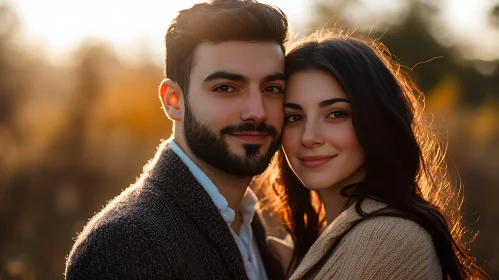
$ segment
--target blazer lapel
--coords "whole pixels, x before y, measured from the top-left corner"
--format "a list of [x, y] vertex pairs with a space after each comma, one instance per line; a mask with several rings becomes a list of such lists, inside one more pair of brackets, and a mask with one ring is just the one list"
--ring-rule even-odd
[[174, 152], [170, 150], [168, 143], [163, 143], [158, 150], [156, 156], [149, 165], [149, 172], [152, 179], [160, 184], [162, 189], [176, 204], [181, 209], [198, 225], [200, 230], [214, 243], [218, 250], [219, 254], [231, 275], [231, 279], [247, 279], [247, 276], [242, 258], [238, 248], [226, 222], [225, 222], [209, 196], [182, 161]]

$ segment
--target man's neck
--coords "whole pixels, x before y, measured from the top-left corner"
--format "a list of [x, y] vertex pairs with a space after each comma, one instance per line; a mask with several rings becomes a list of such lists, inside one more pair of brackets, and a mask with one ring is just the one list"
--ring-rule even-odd
[[227, 201], [229, 207], [233, 209], [236, 213], [239, 212], [242, 199], [253, 177], [247, 177], [235, 176], [222, 171], [196, 158], [194, 158], [189, 155], [190, 157], [198, 166], [210, 179]]
[[240, 212], [240, 208], [243, 197], [252, 178], [253, 177], [244, 177], [236, 176], [220, 171], [220, 170], [193, 156], [188, 154], [191, 159], [208, 177], [218, 189], [220, 193], [224, 196], [228, 203], [228, 206], [235, 211], [235, 216], [234, 220], [230, 225], [234, 232], [239, 235], [239, 230], [242, 223], [242, 218]]
[[220, 193], [224, 196], [228, 203], [228, 206], [234, 210], [237, 214], [239, 212], [242, 199], [253, 177], [248, 177], [236, 176], [220, 170], [221, 169], [216, 168], [195, 156], [183, 141], [176, 141], [176, 143], [184, 152], [208, 177], [218, 189]]

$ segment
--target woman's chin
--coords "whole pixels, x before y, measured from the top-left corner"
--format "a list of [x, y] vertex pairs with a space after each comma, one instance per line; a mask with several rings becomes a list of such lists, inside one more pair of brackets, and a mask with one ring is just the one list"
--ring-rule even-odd
[[331, 184], [331, 181], [327, 180], [324, 180], [324, 178], [313, 178], [315, 179], [310, 179], [302, 180], [302, 182], [307, 189], [318, 191], [330, 188], [335, 184]]

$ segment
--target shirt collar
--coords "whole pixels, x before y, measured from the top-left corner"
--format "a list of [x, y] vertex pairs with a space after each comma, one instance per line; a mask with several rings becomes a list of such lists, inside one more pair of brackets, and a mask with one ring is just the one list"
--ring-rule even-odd
[[[188, 168], [192, 174], [208, 194], [224, 219], [228, 223], [233, 223], [235, 216], [235, 211], [229, 207], [226, 198], [221, 194], [219, 190], [209, 178], [189, 157], [175, 142], [172, 138], [171, 138], [166, 141], [170, 141], [170, 149], [177, 154], [182, 161]], [[240, 210], [244, 223], [248, 222], [251, 223], [255, 212], [255, 207], [258, 200], [253, 191], [248, 187], [242, 199]]]
[[241, 202], [240, 210], [243, 220], [244, 223], [248, 222], [249, 223], [253, 222], [253, 218], [255, 213], [256, 205], [258, 201], [258, 199], [252, 189], [248, 188], [247, 189], [245, 193]]

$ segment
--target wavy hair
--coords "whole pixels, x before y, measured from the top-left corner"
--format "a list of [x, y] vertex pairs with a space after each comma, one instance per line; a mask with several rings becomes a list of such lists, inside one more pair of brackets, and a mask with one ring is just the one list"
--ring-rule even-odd
[[[338, 81], [346, 93], [351, 105], [353, 126], [359, 142], [364, 149], [366, 176], [361, 183], [343, 188], [340, 193], [348, 198], [347, 206], [356, 203], [356, 211], [364, 218], [383, 215], [397, 216], [414, 221], [431, 234], [441, 265], [442, 273], [445, 279], [482, 279], [486, 276], [471, 256], [463, 237], [464, 232], [461, 222], [459, 197], [451, 185], [445, 161], [446, 144], [432, 128], [431, 123], [424, 112], [424, 97], [398, 63], [393, 60], [388, 49], [379, 41], [332, 34], [317, 33], [290, 48], [286, 57], [286, 74], [288, 78], [297, 73], [313, 70], [325, 71]], [[278, 215], [294, 242], [294, 266], [299, 263], [325, 226], [325, 215], [318, 193], [306, 188], [289, 167], [281, 149], [277, 154], [268, 170], [258, 178], [258, 185], [267, 195], [267, 202]], [[370, 197], [383, 202], [398, 213], [364, 213], [360, 207], [362, 201]]]

